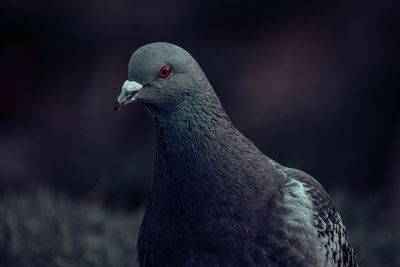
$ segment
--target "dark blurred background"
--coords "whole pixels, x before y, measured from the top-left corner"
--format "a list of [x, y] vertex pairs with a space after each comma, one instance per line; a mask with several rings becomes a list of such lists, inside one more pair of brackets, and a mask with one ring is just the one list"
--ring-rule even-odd
[[0, 127], [0, 266], [135, 266], [135, 249], [136, 235], [152, 176], [155, 144], [151, 118], [142, 105], [130, 105], [121, 112], [113, 113], [113, 103], [127, 77], [127, 64], [134, 50], [148, 42], [165, 41], [177, 44], [191, 53], [203, 68], [235, 125], [265, 153], [282, 164], [304, 170], [318, 179], [332, 197], [347, 227], [361, 266], [400, 266], [400, 100], [398, 24], [399, 9], [396, 1], [361, 0], [313, 1], [226, 1], [139, 1], [117, 0], [51, 1], [3, 0], [0, 5], [1, 56]]

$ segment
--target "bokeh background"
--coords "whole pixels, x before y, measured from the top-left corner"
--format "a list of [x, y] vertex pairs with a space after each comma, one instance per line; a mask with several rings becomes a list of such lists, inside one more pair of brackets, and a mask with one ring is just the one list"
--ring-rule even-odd
[[191, 53], [203, 68], [235, 125], [265, 153], [282, 164], [304, 170], [318, 179], [332, 197], [347, 227], [361, 266], [400, 266], [400, 93], [398, 44], [399, 12], [396, 1], [360, 0], [312, 1], [239, 1], [235, 0], [171, 1], [86, 0], [82, 1], [51, 1], [3, 0], [0, 5], [1, 58], [0, 115], [0, 266], [136, 266], [135, 246], [137, 233], [152, 177], [155, 145], [152, 121], [142, 105], [130, 105], [121, 112], [113, 113], [113, 103], [127, 77], [127, 67], [130, 56], [135, 49], [149, 42], [166, 41], [180, 45]]

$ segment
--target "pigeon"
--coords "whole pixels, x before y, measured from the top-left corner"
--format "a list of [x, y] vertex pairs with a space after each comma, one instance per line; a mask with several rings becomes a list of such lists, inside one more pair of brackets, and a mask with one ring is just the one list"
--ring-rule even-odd
[[156, 137], [156, 156], [151, 192], [140, 229], [137, 244], [137, 260], [140, 267], [158, 266], [358, 266], [356, 258], [340, 216], [336, 211], [331, 199], [319, 182], [305, 172], [284, 166], [266, 156], [232, 124], [213, 88], [196, 60], [185, 49], [169, 43], [157, 42], [142, 46], [133, 53], [129, 62], [128, 79], [122, 86], [122, 91], [115, 101], [114, 109], [118, 110], [132, 101], [142, 103], [153, 118]]

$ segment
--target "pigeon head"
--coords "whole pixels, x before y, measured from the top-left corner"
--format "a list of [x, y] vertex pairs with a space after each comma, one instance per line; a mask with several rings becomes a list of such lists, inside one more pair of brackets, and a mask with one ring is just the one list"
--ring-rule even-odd
[[188, 97], [201, 93], [208, 90], [210, 86], [203, 72], [198, 64], [190, 54], [183, 49], [175, 45], [162, 42], [158, 42], [145, 45], [136, 50], [131, 57], [129, 64], [128, 79], [122, 86], [122, 91], [115, 102], [114, 109], [117, 110], [128, 103], [135, 102], [141, 102], [147, 107], [150, 113], [167, 112], [173, 109]]

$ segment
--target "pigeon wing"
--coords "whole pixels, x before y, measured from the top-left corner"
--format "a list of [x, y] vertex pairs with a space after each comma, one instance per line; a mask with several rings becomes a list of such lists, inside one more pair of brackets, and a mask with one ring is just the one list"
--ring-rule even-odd
[[319, 242], [321, 243], [325, 251], [326, 263], [332, 262], [336, 266], [358, 266], [354, 252], [347, 235], [345, 227], [341, 220], [339, 213], [336, 211], [331, 199], [319, 182], [309, 175], [299, 170], [283, 167], [282, 170], [288, 178], [296, 180], [309, 190], [305, 191], [312, 203], [312, 220], [313, 226], [317, 229]]

